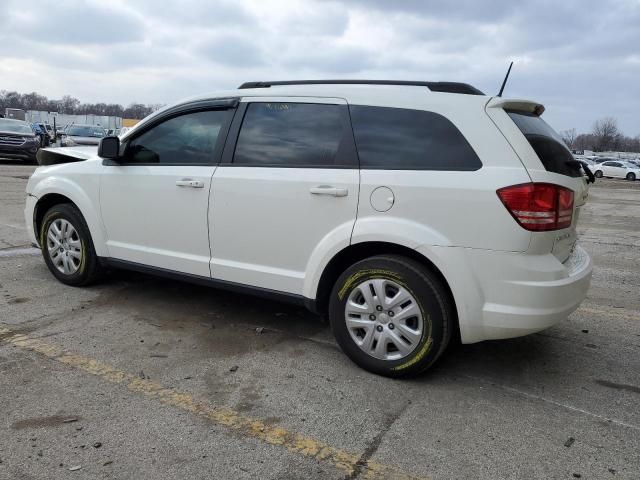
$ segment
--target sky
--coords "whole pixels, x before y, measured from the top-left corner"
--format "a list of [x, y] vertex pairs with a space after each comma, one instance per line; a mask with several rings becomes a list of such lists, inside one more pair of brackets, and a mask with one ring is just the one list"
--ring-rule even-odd
[[623, 133], [632, 136], [640, 135], [640, 0], [490, 0], [431, 1], [427, 0], [256, 0], [216, 1], [194, 0], [169, 1], [147, 0], [0, 0], [0, 90], [34, 91], [54, 99], [69, 94], [85, 102], [166, 104], [201, 93], [236, 87], [245, 81], [332, 78], [387, 79], [468, 82], [491, 96], [497, 92], [510, 61], [515, 62], [504, 96], [534, 99], [546, 105], [545, 119], [557, 130], [576, 128], [578, 132], [589, 132], [597, 118], [615, 117]]

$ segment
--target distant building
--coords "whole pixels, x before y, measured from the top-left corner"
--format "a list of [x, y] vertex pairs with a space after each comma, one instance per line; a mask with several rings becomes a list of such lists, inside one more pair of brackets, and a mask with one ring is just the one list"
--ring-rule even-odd
[[83, 115], [61, 114], [57, 112], [51, 112], [30, 110], [26, 112], [26, 119], [32, 123], [42, 123], [52, 125], [55, 123], [57, 128], [62, 128], [68, 125], [74, 124], [93, 125], [100, 126], [106, 129], [120, 129], [123, 125], [123, 120], [121, 117], [96, 115], [90, 114]]
[[26, 113], [23, 109], [6, 108], [5, 111], [5, 117], [11, 119], [24, 120], [22, 121], [26, 120]]

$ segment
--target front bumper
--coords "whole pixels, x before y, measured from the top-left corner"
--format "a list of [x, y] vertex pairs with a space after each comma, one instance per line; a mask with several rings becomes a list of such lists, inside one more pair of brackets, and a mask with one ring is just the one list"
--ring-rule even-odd
[[534, 333], [548, 328], [567, 318], [583, 301], [589, 289], [592, 272], [592, 260], [584, 249], [577, 245], [568, 260], [561, 264], [552, 254], [538, 255], [470, 249], [448, 248], [449, 264], [454, 266], [447, 277], [457, 305], [461, 334], [463, 343], [472, 343], [485, 340], [512, 338]]
[[0, 158], [14, 159], [27, 161], [34, 162], [36, 161], [36, 155], [38, 148], [37, 146], [33, 146], [27, 147], [22, 146], [14, 147], [2, 145], [0, 148]]
[[34, 230], [34, 217], [35, 207], [39, 199], [31, 194], [27, 195], [24, 212], [25, 221], [25, 225], [27, 229], [27, 233], [29, 240], [32, 244], [39, 245], [39, 240], [38, 242], [37, 236]]

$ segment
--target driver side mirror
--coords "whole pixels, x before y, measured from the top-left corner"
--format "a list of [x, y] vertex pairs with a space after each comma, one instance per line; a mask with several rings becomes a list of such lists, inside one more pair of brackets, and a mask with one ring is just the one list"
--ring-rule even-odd
[[99, 144], [98, 149], [98, 156], [102, 158], [107, 159], [117, 160], [120, 155], [120, 141], [119, 137], [115, 136], [107, 136], [102, 138]]

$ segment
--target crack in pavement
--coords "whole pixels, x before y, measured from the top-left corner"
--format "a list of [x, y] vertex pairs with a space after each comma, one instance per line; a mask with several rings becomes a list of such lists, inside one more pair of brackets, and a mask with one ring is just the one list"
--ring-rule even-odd
[[557, 406], [573, 412], [589, 416], [605, 422], [635, 430], [640, 431], [640, 425], [631, 424], [626, 422], [611, 418], [574, 406], [567, 404], [548, 398], [511, 387], [497, 383], [489, 379], [471, 375], [461, 375], [461, 377], [471, 379], [487, 385], [495, 387], [519, 396]]
[[344, 477], [344, 480], [355, 480], [365, 473], [370, 460], [377, 451], [384, 437], [394, 424], [402, 415], [406, 410], [409, 404], [410, 403], [406, 403], [401, 410], [391, 415], [387, 416], [380, 431], [369, 443], [360, 457], [355, 464], [352, 472]]
[[362, 473], [366, 478], [379, 479], [412, 480], [426, 477], [419, 477], [395, 467], [369, 460], [377, 449], [384, 434], [405, 409], [386, 420], [384, 430], [378, 434], [362, 456], [335, 447], [315, 439], [287, 429], [280, 425], [245, 416], [241, 413], [223, 405], [215, 405], [203, 399], [196, 398], [187, 391], [175, 389], [125, 371], [120, 370], [90, 357], [69, 352], [57, 345], [46, 343], [39, 339], [22, 334], [8, 328], [0, 328], [0, 343], [16, 346], [24, 351], [30, 351], [71, 368], [96, 376], [109, 383], [123, 387], [135, 394], [181, 410], [205, 419], [227, 430], [272, 446], [280, 447], [294, 454], [328, 464], [347, 474], [347, 478], [355, 478]]

